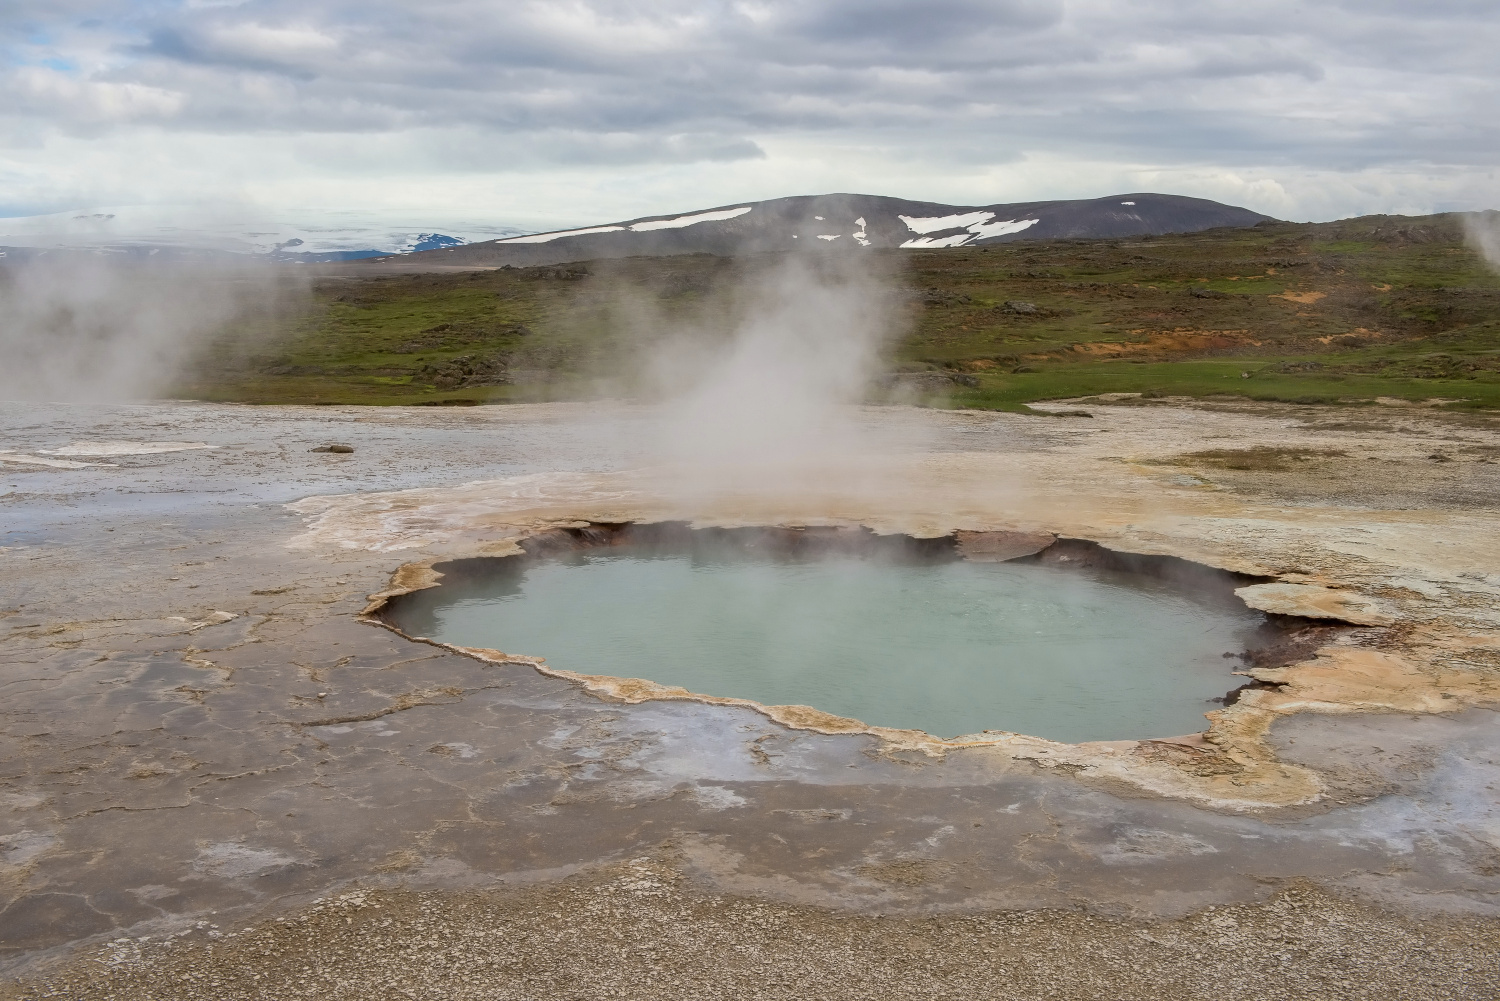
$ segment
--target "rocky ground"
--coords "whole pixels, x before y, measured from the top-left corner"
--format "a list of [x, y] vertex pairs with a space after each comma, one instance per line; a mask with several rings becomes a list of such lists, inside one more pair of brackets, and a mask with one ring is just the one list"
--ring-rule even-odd
[[[260, 409], [187, 405], [5, 410], [1, 626], [0, 935], [10, 996], [79, 998], [910, 997], [1484, 998], [1498, 994], [1494, 939], [1500, 912], [1500, 753], [1490, 688], [1500, 652], [1500, 518], [1489, 500], [1500, 434], [1489, 418], [1416, 409], [1089, 404], [1092, 420], [881, 409], [858, 418], [885, 450], [865, 476], [826, 482], [676, 482], [672, 497], [651, 493], [651, 415], [630, 408]], [[775, 523], [822, 517], [920, 534], [1002, 528], [1048, 532], [1256, 572], [1355, 600], [1372, 621], [1359, 644], [1331, 647], [1241, 708], [1208, 770], [1203, 748], [1147, 742], [1122, 752], [1026, 742], [975, 748], [899, 747], [874, 735], [781, 726], [750, 707], [685, 701], [613, 702], [522, 665], [487, 663], [361, 623], [357, 614], [400, 565], [494, 551], [549, 525], [678, 513], [688, 497], [722, 522]], [[310, 452], [330, 440], [352, 444], [352, 453]], [[149, 442], [216, 446], [151, 452]]]
[[112, 941], [66, 974], [38, 979], [8, 995], [16, 998], [247, 999], [561, 999], [634, 998], [901, 999], [919, 997], [963, 1001], [978, 996], [1030, 999], [1430, 999], [1488, 998], [1500, 995], [1500, 959], [1493, 947], [1494, 920], [1416, 919], [1385, 913], [1300, 886], [1281, 891], [1264, 904], [1211, 907], [1178, 922], [1108, 919], [1077, 910], [994, 911], [914, 917], [840, 913], [751, 898], [693, 893], [667, 861], [643, 857], [555, 885], [505, 894], [354, 891], [322, 899], [293, 916], [242, 929], [196, 928], [164, 942]]

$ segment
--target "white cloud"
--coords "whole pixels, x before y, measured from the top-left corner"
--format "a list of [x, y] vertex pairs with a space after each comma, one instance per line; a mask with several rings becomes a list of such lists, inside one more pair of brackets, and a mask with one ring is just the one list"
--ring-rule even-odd
[[307, 26], [269, 27], [252, 22], [229, 25], [225, 24], [211, 26], [205, 36], [219, 52], [269, 60], [301, 59], [311, 56], [322, 58], [332, 54], [339, 46], [338, 40], [331, 35]]
[[139, 83], [81, 80], [48, 67], [22, 67], [14, 73], [14, 93], [20, 104], [40, 105], [60, 111], [77, 123], [95, 126], [101, 123], [120, 123], [142, 119], [160, 119], [175, 115], [184, 107], [185, 99], [183, 93]]

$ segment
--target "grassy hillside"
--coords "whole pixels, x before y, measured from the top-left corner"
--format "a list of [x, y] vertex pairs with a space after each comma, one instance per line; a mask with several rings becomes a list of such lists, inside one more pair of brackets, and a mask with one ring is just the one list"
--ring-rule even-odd
[[[903, 380], [961, 406], [1011, 409], [1036, 400], [1118, 392], [1330, 402], [1384, 397], [1454, 400], [1461, 406], [1500, 406], [1500, 279], [1464, 242], [1456, 218], [1373, 217], [1316, 225], [1269, 223], [1250, 229], [1117, 241], [1048, 241], [959, 250], [884, 252], [905, 337], [894, 347], [890, 367]], [[688, 326], [721, 336], [748, 275], [775, 263], [767, 257], [736, 261], [701, 255], [468, 273], [316, 279], [298, 311], [226, 330], [178, 392], [199, 398], [256, 402], [461, 403], [570, 398], [601, 392], [631, 392], [644, 343], [664, 328]]]

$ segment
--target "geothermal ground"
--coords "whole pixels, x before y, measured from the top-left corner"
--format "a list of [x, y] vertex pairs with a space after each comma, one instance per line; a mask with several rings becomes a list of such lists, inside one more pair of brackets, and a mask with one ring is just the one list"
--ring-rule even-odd
[[[600, 997], [1475, 998], [1500, 995], [1500, 729], [1500, 423], [1493, 416], [1413, 406], [1328, 407], [1128, 400], [1086, 404], [1088, 418], [885, 408], [854, 413], [851, 446], [793, 469], [673, 467], [646, 450], [660, 420], [650, 408], [564, 404], [453, 409], [3, 405], [0, 627], [4, 629], [4, 783], [0, 798], [0, 927], [10, 996], [88, 998], [596, 998]], [[952, 741], [794, 708], [716, 701], [642, 682], [561, 674], [523, 659], [411, 641], [372, 619], [384, 597], [434, 583], [431, 567], [451, 558], [512, 553], [527, 540], [604, 526], [680, 520], [715, 526], [855, 526], [928, 538], [952, 535], [1003, 558], [1019, 541], [1088, 540], [1114, 551], [1172, 557], [1265, 579], [1243, 593], [1255, 608], [1308, 620], [1279, 661], [1226, 666], [1226, 685], [1260, 683], [1204, 720], [1204, 733], [1070, 746], [1005, 732]], [[309, 451], [347, 441], [352, 453]]]

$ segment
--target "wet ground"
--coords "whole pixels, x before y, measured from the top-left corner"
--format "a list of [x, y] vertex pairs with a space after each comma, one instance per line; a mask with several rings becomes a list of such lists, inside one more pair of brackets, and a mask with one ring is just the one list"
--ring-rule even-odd
[[[1035, 908], [1035, 943], [1007, 955], [1036, 974], [1049, 950], [1170, 939], [1211, 969], [1225, 933], [1204, 908], [1236, 905], [1239, 923], [1268, 922], [1283, 888], [1316, 884], [1297, 913], [1342, 922], [1326, 949], [1355, 949], [1362, 933], [1396, 929], [1388, 955], [1442, 956], [1444, 996], [1494, 996], [1493, 932], [1500, 928], [1500, 729], [1481, 686], [1455, 687], [1451, 711], [1285, 711], [1265, 737], [1282, 766], [1317, 774], [1321, 793], [1299, 805], [1247, 810], [1151, 789], [1057, 759], [976, 749], [932, 755], [872, 737], [785, 728], [750, 708], [683, 701], [612, 702], [524, 665], [488, 663], [359, 622], [358, 613], [401, 563], [495, 545], [556, 515], [558, 494], [588, 495], [591, 510], [632, 505], [625, 472], [645, 461], [651, 414], [626, 408], [268, 409], [190, 405], [0, 409], [3, 784], [0, 788], [0, 939], [12, 977], [55, 977], [75, 957], [96, 956], [66, 997], [137, 984], [135, 996], [190, 996], [365, 997], [396, 993], [388, 980], [369, 980], [329, 936], [283, 938], [259, 954], [236, 945], [222, 991], [187, 971], [211, 970], [208, 935], [275, 925], [319, 898], [369, 889], [400, 928], [424, 907], [464, 907], [464, 928], [498, 927], [535, 902], [574, 933], [636, 935], [640, 918], [701, 924], [708, 953], [739, 948], [700, 907], [766, 904], [805, 950], [758, 946], [761, 979], [837, 952], [841, 934], [909, 945], [923, 970], [935, 969], [920, 916], [1006, 920]], [[1159, 408], [1096, 408], [1092, 420], [898, 410], [866, 413], [867, 426], [921, 432], [882, 439], [942, 468], [1026, 470], [1129, 485], [1098, 533], [1124, 548], [1180, 551], [1238, 569], [1255, 560], [1315, 577], [1333, 565], [1420, 630], [1442, 628], [1446, 662], [1474, 677], [1493, 671], [1500, 621], [1491, 551], [1500, 513], [1475, 501], [1492, 478], [1496, 425], [1487, 419], [1374, 409], [1377, 428], [1311, 430], [1312, 408]], [[1375, 506], [1353, 507], [1340, 465], [1323, 500], [1317, 464], [1259, 476], [1139, 458], [1280, 441], [1292, 433], [1364, 458]], [[1110, 996], [1107, 973], [1135, 962], [1119, 949], [1057, 965], [1016, 996]], [[1292, 942], [1264, 956], [1289, 978], [1252, 996], [1375, 996], [1357, 967], [1317, 985], [1287, 972], [1330, 962]], [[384, 973], [422, 997], [530, 996], [547, 991], [517, 974], [483, 995], [441, 985], [429, 968], [446, 944], [435, 939], [424, 959]], [[561, 912], [570, 894], [594, 895], [636, 858], [661, 891], [625, 907]], [[303, 497], [457, 486], [502, 481], [437, 503], [285, 506]], [[1061, 533], [1088, 521], [1032, 484], [993, 481], [991, 503], [1053, 510]], [[179, 442], [216, 446], [146, 454], [53, 454], [76, 442]], [[638, 996], [711, 996], [731, 982], [681, 987], [645, 976], [605, 986]], [[527, 944], [529, 969], [565, 968], [566, 929]], [[553, 984], [555, 997], [608, 993], [588, 979]], [[476, 529], [474, 493], [502, 498]], [[952, 973], [998, 983], [977, 958]], [[822, 987], [767, 996], [862, 996]], [[352, 454], [308, 452], [329, 440], [353, 444]], [[636, 944], [617, 970], [645, 970]], [[919, 924], [870, 924], [877, 913]], [[1267, 521], [1267, 495], [1286, 520]], [[918, 520], [942, 520], [926, 501]]]

